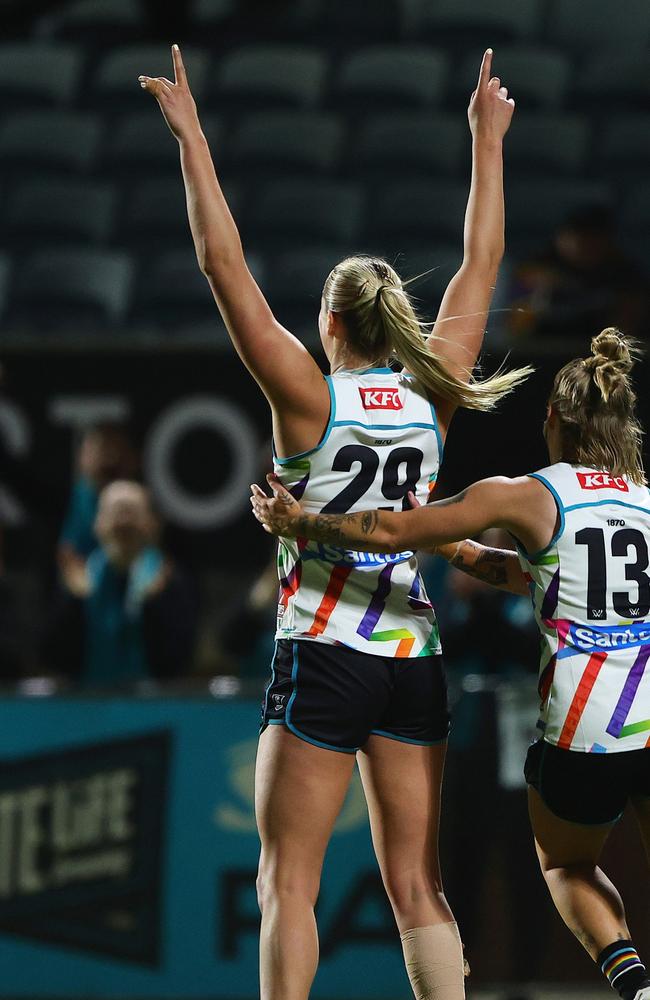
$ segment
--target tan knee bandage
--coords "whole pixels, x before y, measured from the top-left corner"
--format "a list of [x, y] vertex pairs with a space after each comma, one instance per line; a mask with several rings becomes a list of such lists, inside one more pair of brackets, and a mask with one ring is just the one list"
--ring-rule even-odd
[[401, 934], [401, 938], [407, 971], [416, 1000], [461, 1000], [465, 999], [463, 949], [456, 922], [449, 922], [408, 930]]

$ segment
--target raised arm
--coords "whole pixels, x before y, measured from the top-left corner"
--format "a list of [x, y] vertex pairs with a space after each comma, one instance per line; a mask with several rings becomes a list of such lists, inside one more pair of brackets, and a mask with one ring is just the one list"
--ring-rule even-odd
[[307, 413], [317, 426], [325, 426], [329, 411], [329, 394], [317, 364], [301, 343], [278, 323], [246, 264], [239, 234], [218, 181], [207, 141], [202, 131], [195, 103], [190, 91], [179, 47], [172, 46], [175, 82], [160, 78], [139, 77], [141, 86], [155, 96], [170, 129], [179, 142], [189, 221], [200, 268], [206, 276], [233, 343], [240, 357], [266, 395], [274, 410], [299, 419]]
[[420, 549], [429, 550], [442, 544], [462, 541], [491, 527], [500, 527], [516, 535], [530, 552], [534, 552], [548, 543], [555, 529], [557, 511], [550, 493], [536, 480], [526, 477], [518, 479], [492, 478], [474, 484], [458, 495], [404, 512], [372, 510], [340, 515], [308, 514], [274, 476], [268, 476], [274, 496], [270, 499], [256, 486], [252, 486], [251, 502], [255, 516], [270, 533], [287, 537], [301, 537], [354, 550], [384, 553], [394, 553]]
[[[445, 292], [429, 342], [431, 348], [451, 372], [465, 381], [469, 380], [480, 351], [498, 271], [504, 252], [504, 205], [502, 144], [512, 118], [514, 102], [499, 79], [491, 76], [492, 50], [488, 49], [483, 57], [476, 89], [471, 98], [468, 115], [472, 138], [472, 175], [464, 228], [464, 253], [461, 267], [451, 280]], [[452, 404], [439, 399], [436, 404], [443, 431], [447, 427], [454, 410]]]

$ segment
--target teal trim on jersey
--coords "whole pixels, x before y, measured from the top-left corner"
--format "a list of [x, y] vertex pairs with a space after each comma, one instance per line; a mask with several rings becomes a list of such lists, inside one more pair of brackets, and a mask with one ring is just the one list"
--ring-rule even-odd
[[407, 428], [419, 428], [432, 430], [436, 431], [436, 425], [422, 422], [404, 423], [387, 425], [375, 424], [365, 424], [361, 422], [352, 420], [338, 421], [333, 424], [334, 427], [349, 426], [357, 426], [369, 430], [387, 430], [398, 431]]
[[396, 373], [389, 367], [376, 367], [374, 368], [353, 370], [346, 373], [353, 374], [360, 374], [364, 375], [373, 374], [388, 374], [395, 375]]
[[443, 458], [444, 446], [441, 433], [439, 428], [439, 424], [436, 411], [434, 404], [430, 402], [430, 406], [431, 410], [434, 427], [438, 445], [439, 457], [439, 463], [441, 463]]
[[430, 741], [421, 741], [396, 735], [385, 731], [377, 730], [372, 730], [370, 734], [376, 735], [393, 740], [394, 741], [419, 746], [423, 746], [427, 747], [439, 745], [448, 742], [448, 735], [438, 740]]
[[274, 446], [274, 460], [278, 465], [283, 466], [289, 465], [298, 460], [309, 456], [319, 451], [324, 446], [328, 439], [335, 421], [336, 411], [336, 398], [332, 382], [332, 376], [324, 376], [325, 380], [327, 384], [330, 397], [330, 413], [328, 423], [321, 441], [312, 449], [284, 458], [277, 457]]
[[560, 517], [560, 524], [557, 531], [547, 546], [530, 555], [519, 541], [518, 545], [527, 561], [533, 564], [539, 559], [550, 551], [562, 535], [565, 527], [565, 509], [561, 499], [556, 490], [549, 481], [538, 473], [529, 474], [529, 478], [533, 478], [538, 480], [547, 488], [552, 495], [556, 503]]
[[612, 505], [621, 506], [631, 509], [640, 511], [646, 514], [650, 515], [650, 509], [618, 500], [601, 500], [603, 501], [586, 502], [572, 505], [565, 508], [567, 513], [577, 509]]
[[293, 688], [285, 713], [285, 722], [287, 727], [295, 736], [304, 741], [319, 748], [351, 754], [355, 754], [359, 748], [347, 748], [339, 747], [314, 739], [299, 731], [291, 721], [291, 709], [298, 693], [298, 646], [295, 641], [293, 644], [293, 663], [291, 677]]

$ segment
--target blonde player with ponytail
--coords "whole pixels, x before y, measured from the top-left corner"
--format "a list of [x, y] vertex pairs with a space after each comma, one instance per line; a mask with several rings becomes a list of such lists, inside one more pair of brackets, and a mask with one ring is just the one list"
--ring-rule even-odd
[[[270, 500], [255, 486], [252, 498], [256, 515], [270, 532], [379, 553], [411, 548], [439, 552], [453, 564], [478, 579], [513, 592], [531, 595], [542, 641], [539, 685], [541, 738], [531, 746], [526, 762], [530, 813], [541, 869], [558, 911], [622, 1000], [650, 1000], [650, 977], [632, 941], [620, 895], [599, 866], [600, 856], [613, 827], [629, 802], [636, 813], [646, 849], [650, 857], [650, 497], [641, 460], [642, 430], [635, 413], [636, 398], [630, 379], [635, 353], [634, 344], [611, 327], [593, 338], [591, 356], [570, 361], [555, 376], [544, 429], [551, 466], [520, 479], [495, 478], [474, 484], [460, 495], [403, 514], [374, 511], [335, 515], [309, 514], [275, 479], [271, 480], [277, 498]], [[490, 549], [466, 538], [490, 527], [506, 528], [518, 542], [518, 552]]]
[[[318, 962], [318, 940], [314, 912], [323, 857], [357, 758], [369, 807], [374, 846], [402, 940], [411, 983], [418, 999], [459, 1000], [464, 996], [462, 945], [442, 888], [437, 849], [441, 785], [448, 727], [445, 683], [436, 621], [412, 552], [400, 550], [375, 558], [335, 544], [322, 546], [287, 537], [279, 545], [280, 595], [276, 652], [264, 703], [256, 775], [256, 812], [262, 845], [258, 885], [261, 910], [260, 969], [262, 1000], [307, 1000]], [[178, 49], [173, 47], [175, 81], [140, 77], [141, 86], [153, 94], [179, 143], [190, 225], [201, 270], [206, 275], [237, 352], [268, 399], [272, 415], [277, 474], [309, 510], [341, 513], [364, 507], [403, 509], [411, 490], [425, 498], [435, 482], [450, 421], [457, 406], [487, 410], [525, 378], [527, 370], [503, 373], [479, 382], [473, 375], [504, 244], [502, 141], [515, 105], [491, 71], [492, 51], [486, 51], [469, 107], [473, 168], [465, 222], [463, 263], [446, 290], [432, 334], [420, 323], [399, 274], [385, 260], [355, 255], [338, 264], [325, 281], [318, 324], [331, 373], [326, 379], [305, 347], [278, 323], [246, 266], [239, 235], [217, 180]], [[401, 374], [390, 367], [391, 358], [400, 363]]]

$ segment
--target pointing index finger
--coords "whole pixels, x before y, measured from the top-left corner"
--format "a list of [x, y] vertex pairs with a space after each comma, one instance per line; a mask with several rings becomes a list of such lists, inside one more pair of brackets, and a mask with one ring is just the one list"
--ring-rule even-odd
[[184, 85], [187, 83], [187, 79], [185, 70], [179, 46], [175, 43], [172, 47], [172, 55], [175, 77], [175, 83]]
[[485, 88], [491, 76], [491, 68], [492, 64], [493, 50], [490, 48], [485, 51], [480, 68], [477, 89]]

